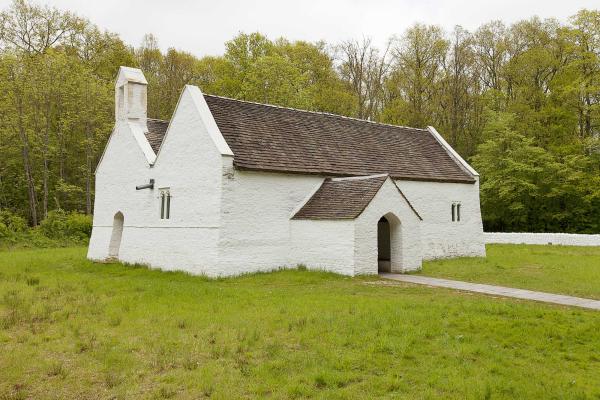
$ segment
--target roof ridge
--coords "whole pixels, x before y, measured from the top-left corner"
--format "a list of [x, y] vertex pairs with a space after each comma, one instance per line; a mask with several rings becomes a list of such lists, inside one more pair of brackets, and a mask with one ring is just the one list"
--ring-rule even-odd
[[383, 174], [378, 174], [362, 176], [339, 177], [329, 178], [331, 182], [348, 181], [365, 180], [381, 178], [385, 177], [389, 177], [389, 174], [385, 173], [381, 173]]
[[206, 96], [239, 102], [258, 105], [268, 107], [281, 109], [321, 115], [343, 119], [353, 120], [355, 121], [390, 127], [417, 130], [427, 132], [429, 131], [425, 128], [419, 128], [400, 125], [396, 125], [392, 124], [362, 119], [361, 118], [351, 117], [333, 113], [320, 111], [314, 111], [289, 107], [281, 106], [272, 104], [255, 102], [246, 100], [236, 99], [224, 96], [203, 93], [204, 96]]

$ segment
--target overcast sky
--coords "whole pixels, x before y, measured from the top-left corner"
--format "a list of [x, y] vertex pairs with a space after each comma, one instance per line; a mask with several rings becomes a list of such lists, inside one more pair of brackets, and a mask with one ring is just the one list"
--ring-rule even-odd
[[[600, 8], [599, 0], [505, 0], [499, 1], [451, 0], [294, 0], [268, 0], [262, 1], [240, 0], [93, 0], [38, 0], [37, 4], [46, 4], [73, 11], [89, 19], [101, 28], [118, 33], [126, 43], [137, 46], [146, 32], [155, 34], [162, 49], [172, 47], [190, 52], [198, 56], [223, 54], [224, 43], [241, 31], [248, 32], [260, 31], [272, 39], [282, 36], [291, 40], [324, 41], [332, 43], [351, 38], [371, 37], [377, 45], [382, 46], [390, 36], [400, 34], [408, 27], [417, 22], [440, 25], [448, 30], [459, 24], [471, 31], [481, 24], [494, 19], [500, 19], [508, 23], [538, 15], [543, 18], [554, 17], [564, 22], [581, 8]], [[0, 8], [4, 9], [10, 4], [10, 0], [0, 0]]]

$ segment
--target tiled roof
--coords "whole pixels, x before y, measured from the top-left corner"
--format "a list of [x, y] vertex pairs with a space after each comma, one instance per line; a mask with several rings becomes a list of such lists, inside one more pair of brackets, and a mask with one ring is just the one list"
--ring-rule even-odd
[[338, 179], [327, 178], [318, 189], [297, 213], [293, 217], [293, 219], [353, 219], [359, 216], [364, 210], [376, 194], [388, 177], [387, 175], [377, 175], [379, 176], [358, 179], [354, 178]]
[[[353, 219], [358, 217], [368, 205], [388, 178], [387, 174], [373, 176], [342, 178], [326, 178], [318, 189], [302, 207], [291, 219]], [[422, 221], [421, 217], [394, 181], [392, 181], [399, 193], [404, 199], [416, 216]]]
[[[237, 168], [278, 172], [301, 173], [335, 176], [360, 176], [387, 174], [396, 179], [472, 183], [476, 180], [458, 164], [428, 130], [383, 124], [324, 113], [305, 111], [255, 103], [208, 95], [203, 95], [219, 129], [234, 154], [234, 164]], [[158, 143], [158, 134], [151, 139]]]
[[145, 133], [146, 138], [150, 144], [155, 154], [157, 154], [165, 134], [168, 127], [169, 121], [165, 121], [161, 120], [148, 118], [147, 121], [148, 132]]

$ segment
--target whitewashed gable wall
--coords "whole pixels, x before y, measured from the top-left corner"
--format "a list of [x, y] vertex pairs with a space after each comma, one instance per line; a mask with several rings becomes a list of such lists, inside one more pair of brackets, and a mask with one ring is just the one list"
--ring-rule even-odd
[[[421, 231], [423, 259], [431, 259], [447, 257], [472, 256], [485, 256], [485, 249], [479, 199], [479, 183], [471, 184], [407, 181], [396, 181], [397, 184], [423, 219], [421, 226]], [[461, 221], [452, 222], [452, 202], [457, 202], [461, 204]]]
[[[131, 227], [144, 226], [149, 219], [153, 217], [151, 209], [154, 202], [154, 197], [150, 191], [136, 191], [135, 186], [149, 182], [150, 177], [152, 177], [151, 169], [143, 152], [136, 141], [128, 123], [124, 122], [118, 122], [115, 127], [96, 172], [93, 230], [88, 251], [88, 258], [102, 260], [108, 256], [108, 248], [115, 214], [120, 211], [125, 215], [125, 226]], [[123, 232], [122, 243], [128, 243], [132, 233], [131, 229], [126, 228]], [[129, 250], [126, 246], [122, 246], [122, 254], [126, 255]]]
[[[92, 240], [90, 247], [90, 258], [103, 259], [107, 257], [113, 215], [118, 209], [124, 213], [124, 226], [119, 257], [121, 261], [142, 263], [167, 270], [172, 269], [182, 269], [197, 274], [218, 275], [218, 242], [221, 210], [221, 179], [224, 166], [231, 163], [230, 149], [223, 146], [224, 138], [220, 143], [214, 139], [220, 132], [210, 132], [210, 113], [198, 88], [187, 86], [182, 94], [154, 165], [150, 167], [133, 135], [112, 135], [119, 138], [126, 136], [128, 141], [120, 140], [107, 148], [102, 165], [97, 172], [96, 202], [99, 215], [106, 227], [94, 228], [94, 234], [103, 240]], [[170, 219], [160, 219], [160, 191], [167, 187], [172, 195]], [[155, 180], [154, 189], [135, 190], [136, 185], [147, 183], [151, 177]], [[117, 127], [120, 134], [126, 124], [118, 123]], [[135, 168], [136, 161], [132, 154], [138, 154], [137, 164], [142, 168]]]
[[[392, 235], [392, 272], [403, 272], [420, 269], [422, 258], [421, 239], [421, 221], [402, 196], [391, 179], [387, 179], [375, 196], [360, 216], [355, 221], [355, 275], [378, 273], [378, 250], [377, 227], [380, 218], [392, 213], [400, 222], [399, 231], [400, 237]], [[397, 244], [395, 252], [394, 240]], [[395, 223], [388, 218], [391, 224]]]

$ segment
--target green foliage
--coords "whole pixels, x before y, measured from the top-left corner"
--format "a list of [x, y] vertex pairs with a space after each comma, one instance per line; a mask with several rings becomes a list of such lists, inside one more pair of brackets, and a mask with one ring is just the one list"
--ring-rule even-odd
[[597, 232], [600, 228], [597, 208], [598, 186], [593, 183], [598, 181], [597, 174], [594, 179], [594, 167], [585, 156], [568, 155], [560, 157], [541, 147], [536, 145], [534, 140], [516, 132], [513, 128], [516, 124], [516, 115], [490, 111], [483, 135], [487, 140], [478, 147], [477, 155], [472, 158], [473, 164], [481, 175], [481, 185], [482, 209], [486, 231], [517, 231], [527, 227], [529, 231]]
[[50, 211], [46, 219], [41, 222], [40, 226], [33, 228], [29, 228], [25, 220], [21, 217], [14, 214], [7, 210], [0, 211], [0, 249], [7, 247], [30, 247], [35, 248], [58, 247], [70, 245], [87, 243], [92, 229], [92, 220], [91, 216], [74, 212], [67, 212], [60, 210]]
[[69, 213], [59, 209], [49, 212], [47, 218], [42, 221], [39, 228], [46, 237], [53, 239], [59, 239], [72, 238], [80, 240], [87, 238], [91, 235], [92, 225], [92, 220], [90, 216], [73, 212]]
[[[553, 168], [555, 173], [556, 167], [545, 150], [534, 145], [532, 140], [515, 132], [511, 127], [514, 122], [514, 116], [501, 113], [496, 113], [495, 117], [491, 117], [484, 131], [484, 136], [490, 138], [479, 146], [477, 155], [472, 158], [473, 164], [481, 175], [482, 208], [485, 216], [486, 229], [495, 230], [512, 230], [516, 227], [526, 225], [530, 217], [535, 216], [534, 208], [541, 195], [540, 190], [548, 168]], [[534, 215], [529, 215], [532, 210]]]
[[24, 218], [14, 214], [7, 210], [0, 210], [0, 222], [5, 226], [7, 230], [14, 234], [19, 234], [25, 232], [27, 228], [27, 224]]
[[[437, 26], [417, 24], [394, 36], [386, 47], [378, 50], [368, 38], [332, 44], [271, 39], [259, 33], [241, 33], [226, 42], [223, 56], [197, 56], [171, 48], [162, 53], [155, 37], [149, 33], [136, 50], [122, 42], [120, 38], [71, 13], [18, 0], [0, 14], [0, 207], [25, 217], [35, 227], [54, 209], [90, 213], [93, 209], [94, 170], [111, 131], [114, 119], [114, 78], [119, 65], [140, 66], [149, 81], [148, 116], [169, 120], [185, 84], [197, 85], [206, 93], [289, 107], [328, 112], [382, 122], [420, 127], [434, 125], [463, 157], [474, 162], [481, 172], [483, 217], [486, 229], [527, 231], [548, 230], [600, 233], [600, 11], [582, 9], [565, 24], [553, 19], [530, 18], [507, 26], [499, 20], [484, 24], [471, 33], [459, 26], [449, 33]], [[0, 222], [0, 236], [11, 235], [6, 222]]]
[[17, 241], [27, 229], [27, 224], [25, 220], [21, 217], [12, 213], [7, 210], [0, 210], [0, 242], [11, 243]]
[[67, 230], [67, 214], [65, 211], [58, 209], [60, 210], [49, 211], [47, 218], [43, 220], [39, 227], [40, 231], [46, 236], [50, 238], [60, 238], [66, 236]]
[[114, 104], [114, 87], [113, 80], [119, 65], [134, 63], [133, 54], [115, 35], [101, 32], [97, 27], [70, 13], [17, 0], [0, 17], [0, 193], [0, 208], [12, 210], [27, 216], [31, 225], [36, 225], [54, 208], [91, 212], [92, 208], [94, 168], [112, 128]]
[[185, 84], [196, 84], [206, 93], [226, 96], [239, 99], [312, 110], [335, 112], [345, 114], [351, 113], [353, 98], [334, 69], [332, 56], [327, 52], [323, 43], [291, 42], [284, 39], [273, 41], [258, 33], [246, 34], [242, 33], [226, 43], [226, 53], [220, 57], [209, 56], [198, 59], [187, 53], [170, 49], [165, 55], [160, 52], [156, 39], [150, 35], [146, 37], [141, 47], [136, 50], [138, 63], [145, 73], [149, 82], [149, 114], [158, 117], [168, 119], [173, 111], [181, 90]]
[[12, 236], [12, 232], [9, 229], [4, 223], [0, 222], [0, 240], [5, 240], [11, 237]]
[[71, 212], [67, 218], [67, 231], [70, 236], [76, 237], [82, 239], [88, 238], [91, 236], [92, 228], [92, 217], [89, 215], [79, 213]]

